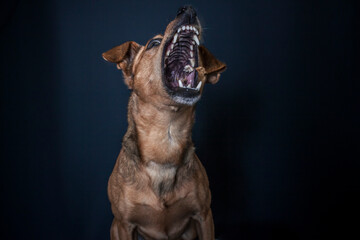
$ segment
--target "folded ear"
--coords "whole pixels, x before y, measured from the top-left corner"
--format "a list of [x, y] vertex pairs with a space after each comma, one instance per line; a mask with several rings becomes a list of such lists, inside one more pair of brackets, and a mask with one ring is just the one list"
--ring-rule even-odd
[[136, 55], [139, 51], [141, 47], [142, 46], [133, 41], [129, 41], [127, 42], [126, 42], [121, 45], [115, 47], [102, 54], [102, 57], [107, 61], [114, 63], [116, 63], [117, 67], [117, 68], [122, 70], [124, 76], [125, 82], [131, 90], [132, 86], [133, 74], [132, 69], [133, 61]]
[[206, 82], [213, 84], [217, 83], [219, 81], [220, 75], [226, 68], [226, 64], [225, 64], [214, 57], [205, 47], [201, 45], [199, 48], [200, 65], [204, 67], [205, 68]]

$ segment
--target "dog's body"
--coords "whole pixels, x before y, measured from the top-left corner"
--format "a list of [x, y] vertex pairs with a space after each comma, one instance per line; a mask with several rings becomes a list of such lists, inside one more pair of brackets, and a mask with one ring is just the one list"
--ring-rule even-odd
[[[118, 68], [123, 71], [125, 82], [132, 91], [128, 107], [128, 119], [129, 127], [124, 137], [122, 147], [109, 181], [108, 192], [114, 216], [114, 220], [111, 229], [111, 240], [131, 240], [136, 239], [140, 236], [147, 240], [191, 240], [197, 237], [202, 240], [214, 240], [214, 231], [212, 215], [210, 207], [211, 198], [207, 176], [201, 163], [195, 154], [191, 136], [191, 131], [194, 121], [195, 104], [199, 99], [205, 82], [214, 83], [218, 81], [221, 72], [225, 70], [225, 65], [213, 57], [203, 46], [199, 46], [198, 37], [201, 33], [201, 28], [195, 12], [191, 7], [184, 7], [179, 10], [177, 18], [169, 24], [163, 36], [158, 35], [151, 39], [145, 46], [141, 46], [134, 42], [128, 42], [114, 48], [103, 54], [104, 59], [117, 64]], [[182, 26], [190, 26], [184, 30]]]

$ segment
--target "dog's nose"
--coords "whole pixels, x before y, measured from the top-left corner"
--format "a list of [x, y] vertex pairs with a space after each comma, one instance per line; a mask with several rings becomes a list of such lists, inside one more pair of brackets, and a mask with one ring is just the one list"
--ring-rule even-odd
[[195, 22], [197, 16], [196, 11], [191, 7], [193, 6], [183, 6], [178, 9], [177, 16], [178, 18], [180, 15], [184, 15], [184, 17], [188, 17], [189, 21], [189, 25], [190, 24], [196, 23]]

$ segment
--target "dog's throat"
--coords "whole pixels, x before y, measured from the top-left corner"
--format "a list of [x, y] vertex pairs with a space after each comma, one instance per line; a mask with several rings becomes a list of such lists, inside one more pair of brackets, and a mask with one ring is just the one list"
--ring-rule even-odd
[[139, 153], [141, 157], [141, 161], [145, 163], [154, 162], [163, 164], [168, 163], [176, 165], [182, 162], [183, 153], [188, 145], [191, 141], [191, 129], [193, 124], [194, 111], [194, 107], [183, 107], [179, 110], [175, 112], [169, 108], [168, 110], [160, 109], [152, 104], [141, 100], [137, 95], [133, 93], [130, 101], [134, 101], [134, 106], [129, 109], [130, 113], [129, 115], [132, 119], [136, 128], [136, 140], [139, 147]]

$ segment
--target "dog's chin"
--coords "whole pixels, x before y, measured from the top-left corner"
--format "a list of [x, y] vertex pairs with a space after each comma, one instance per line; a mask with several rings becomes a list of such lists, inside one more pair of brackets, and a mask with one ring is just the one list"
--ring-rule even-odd
[[198, 92], [188, 91], [180, 89], [180, 90], [172, 92], [168, 91], [170, 96], [175, 102], [179, 104], [192, 106], [193, 105], [200, 100], [201, 94]]
[[162, 61], [163, 71], [163, 83], [170, 97], [177, 103], [187, 105], [193, 105], [201, 98], [201, 88], [202, 82], [198, 80], [198, 72], [195, 70], [198, 66], [199, 56], [198, 58], [199, 32], [198, 26], [186, 25], [181, 25], [176, 28], [171, 36], [164, 46]]

